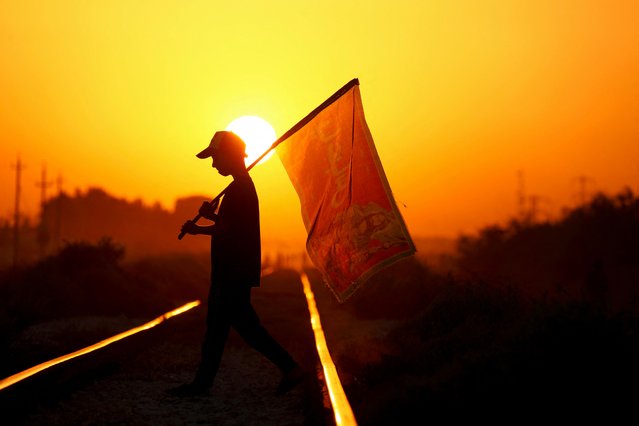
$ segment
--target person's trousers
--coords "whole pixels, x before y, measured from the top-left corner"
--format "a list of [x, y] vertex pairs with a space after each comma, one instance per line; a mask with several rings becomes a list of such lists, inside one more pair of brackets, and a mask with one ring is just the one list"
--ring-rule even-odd
[[214, 283], [211, 287], [209, 295], [206, 330], [202, 347], [201, 361], [196, 375], [195, 382], [204, 387], [211, 387], [220, 365], [224, 349], [231, 328], [232, 326], [248, 345], [261, 353], [282, 371], [286, 372], [293, 368], [296, 364], [291, 356], [267, 331], [262, 325], [259, 318], [250, 301], [251, 287], [237, 283]]

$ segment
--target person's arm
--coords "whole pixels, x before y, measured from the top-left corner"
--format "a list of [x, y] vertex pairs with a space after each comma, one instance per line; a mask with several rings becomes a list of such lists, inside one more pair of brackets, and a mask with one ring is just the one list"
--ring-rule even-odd
[[219, 203], [219, 199], [213, 202], [203, 202], [202, 206], [199, 209], [199, 215], [214, 222], [218, 221], [217, 220], [217, 213], [216, 213]]
[[182, 232], [187, 234], [194, 235], [213, 235], [215, 225], [203, 226], [197, 225], [193, 220], [187, 220], [183, 225], [181, 229]]
[[[182, 227], [182, 233], [194, 235], [208, 235], [212, 236], [214, 232], [215, 225], [202, 226], [198, 225], [193, 221], [189, 220], [184, 223]], [[213, 202], [203, 202], [202, 206], [200, 207], [199, 212], [200, 216], [215, 222], [217, 220], [217, 216], [216, 212], [219, 201], [218, 199]]]
[[205, 226], [200, 226], [198, 225], [200, 235], [207, 235], [212, 236], [214, 233], [214, 228], [217, 226], [213, 225]]

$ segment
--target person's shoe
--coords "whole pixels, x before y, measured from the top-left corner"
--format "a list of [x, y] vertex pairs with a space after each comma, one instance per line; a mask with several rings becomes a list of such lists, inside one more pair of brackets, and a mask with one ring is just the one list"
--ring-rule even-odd
[[176, 387], [168, 389], [166, 392], [170, 395], [176, 397], [184, 398], [185, 397], [191, 397], [208, 396], [210, 393], [208, 388], [202, 386], [195, 383], [187, 383]]
[[283, 374], [282, 378], [276, 390], [276, 395], [282, 395], [288, 392], [301, 383], [306, 379], [306, 374], [304, 370], [298, 365], [287, 372]]

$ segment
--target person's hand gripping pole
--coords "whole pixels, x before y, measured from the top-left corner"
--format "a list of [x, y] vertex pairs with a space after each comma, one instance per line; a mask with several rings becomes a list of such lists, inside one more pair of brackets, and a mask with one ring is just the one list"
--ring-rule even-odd
[[199, 229], [200, 227], [195, 223], [202, 217], [210, 220], [215, 222], [217, 215], [217, 211], [222, 194], [223, 195], [223, 191], [215, 198], [211, 202], [204, 201], [199, 210], [197, 215], [191, 220], [187, 220], [182, 226], [178, 239], [182, 239], [186, 234], [198, 234]]

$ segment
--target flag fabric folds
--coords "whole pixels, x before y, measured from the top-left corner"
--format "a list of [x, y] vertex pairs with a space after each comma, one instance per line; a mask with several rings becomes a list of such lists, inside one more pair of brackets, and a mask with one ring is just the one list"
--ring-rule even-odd
[[283, 142], [277, 146], [277, 152], [300, 199], [302, 217], [307, 233], [307, 251], [316, 268], [320, 270], [338, 301], [343, 302], [350, 296], [370, 277], [383, 268], [415, 252], [415, 247], [395, 202], [365, 119], [358, 81], [354, 80], [307, 117], [307, 121]]

